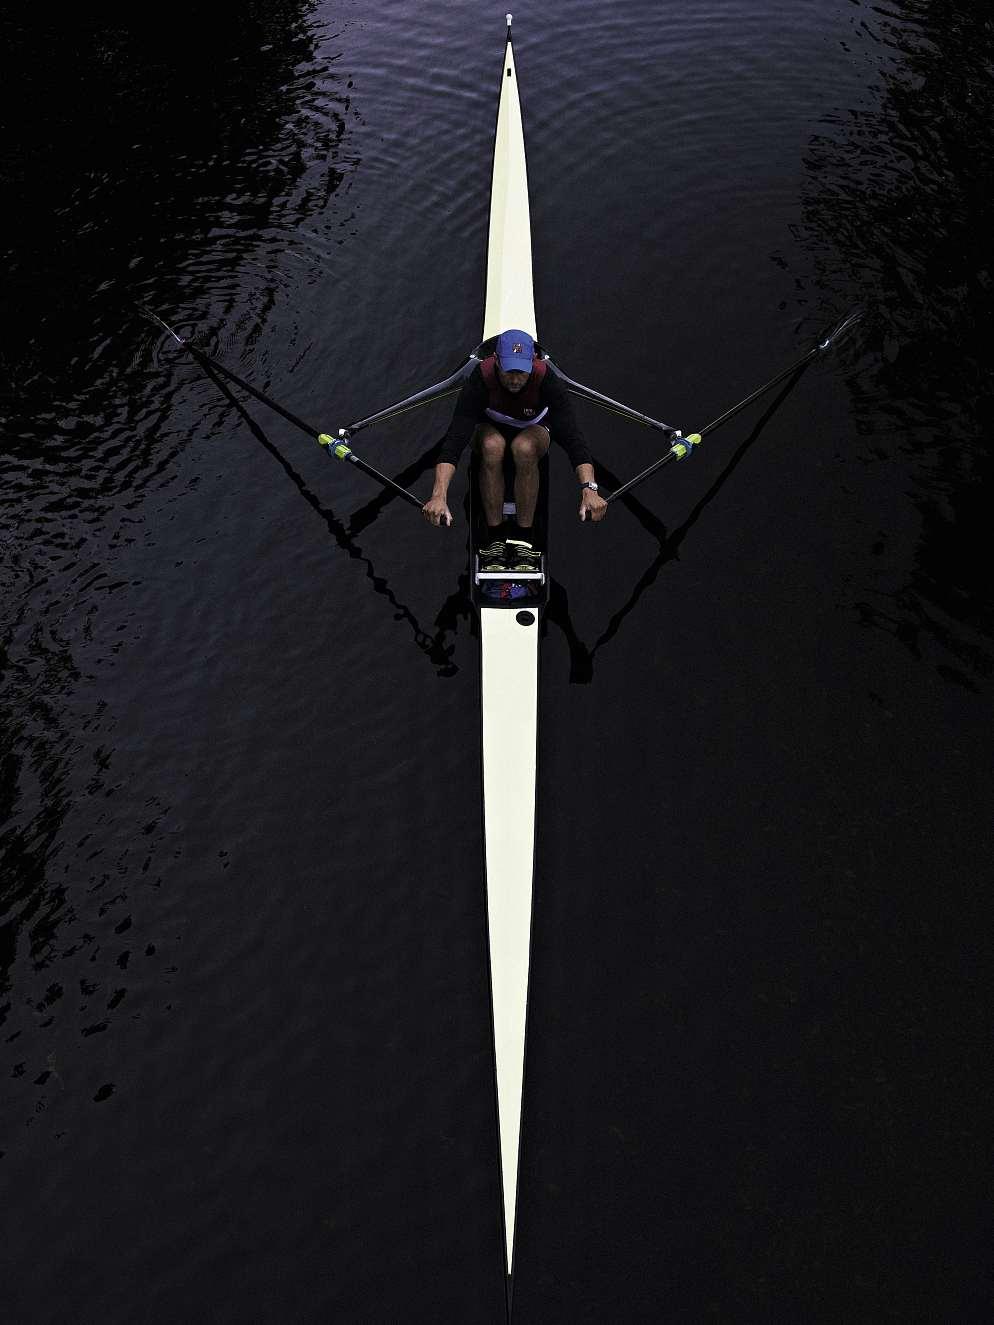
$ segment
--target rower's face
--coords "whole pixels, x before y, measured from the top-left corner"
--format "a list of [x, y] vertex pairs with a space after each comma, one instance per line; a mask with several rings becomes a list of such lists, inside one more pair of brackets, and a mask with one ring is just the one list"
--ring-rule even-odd
[[513, 393], [517, 393], [521, 391], [529, 379], [530, 373], [522, 371], [506, 371], [498, 367], [499, 378], [506, 389]]

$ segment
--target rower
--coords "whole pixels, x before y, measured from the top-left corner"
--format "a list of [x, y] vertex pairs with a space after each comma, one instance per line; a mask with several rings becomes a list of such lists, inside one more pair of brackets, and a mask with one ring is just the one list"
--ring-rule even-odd
[[[579, 520], [599, 522], [607, 512], [607, 503], [599, 494], [590, 453], [577, 424], [565, 385], [546, 361], [536, 354], [534, 339], [527, 332], [513, 329], [500, 333], [493, 352], [481, 361], [464, 383], [436, 465], [433, 493], [422, 509], [426, 519], [435, 526], [453, 522], [447, 503], [447, 492], [461, 454], [470, 439], [479, 460], [479, 486], [486, 527], [479, 553], [482, 572], [522, 572], [538, 570], [542, 562], [534, 522], [539, 492], [539, 463], [549, 448], [551, 436], [566, 449], [580, 485]], [[504, 517], [504, 459], [509, 446], [514, 466], [514, 520]]]

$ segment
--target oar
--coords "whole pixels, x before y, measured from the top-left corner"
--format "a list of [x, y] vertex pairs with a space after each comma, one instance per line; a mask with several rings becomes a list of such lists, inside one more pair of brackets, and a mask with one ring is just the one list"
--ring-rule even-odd
[[864, 315], [864, 309], [855, 309], [846, 315], [841, 321], [804, 355], [697, 432], [675, 438], [669, 451], [650, 466], [605, 498], [609, 503], [624, 495], [671, 461], [685, 459], [705, 436], [729, 420], [781, 382], [804, 368], [812, 359], [834, 347], [844, 335], [848, 333]]
[[401, 486], [356, 455], [347, 443], [348, 429], [343, 429], [337, 438], [320, 431], [241, 378], [221, 362], [181, 336], [160, 317], [148, 308], [142, 310], [175, 340], [177, 344], [188, 351], [201, 362], [207, 364], [317, 442], [327, 449], [327, 453], [356, 466], [363, 472], [419, 509], [424, 506], [424, 502], [407, 489]]

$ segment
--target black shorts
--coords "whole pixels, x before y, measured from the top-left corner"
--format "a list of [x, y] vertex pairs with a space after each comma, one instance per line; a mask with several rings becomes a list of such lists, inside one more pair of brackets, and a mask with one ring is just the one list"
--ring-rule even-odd
[[521, 432], [526, 428], [536, 426], [544, 429], [549, 437], [551, 446], [551, 433], [546, 423], [527, 424], [521, 427], [501, 423], [488, 419], [485, 424], [480, 424], [472, 440], [473, 449], [478, 451], [478, 440], [480, 431], [485, 425], [494, 428], [504, 439], [508, 444]]

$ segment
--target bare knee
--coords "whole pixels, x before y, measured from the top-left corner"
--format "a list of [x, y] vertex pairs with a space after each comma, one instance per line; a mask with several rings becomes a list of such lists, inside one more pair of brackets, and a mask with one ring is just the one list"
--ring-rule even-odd
[[485, 429], [480, 432], [477, 441], [477, 447], [482, 463], [488, 467], [496, 467], [502, 465], [506, 447], [505, 439], [495, 430]]
[[527, 468], [536, 464], [544, 452], [544, 447], [539, 438], [529, 431], [525, 431], [516, 435], [511, 442], [512, 455], [516, 466], [520, 468]]

